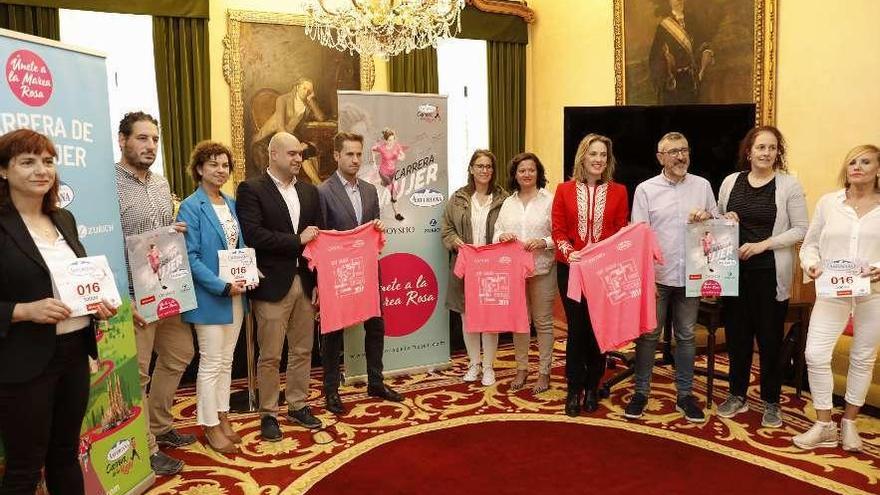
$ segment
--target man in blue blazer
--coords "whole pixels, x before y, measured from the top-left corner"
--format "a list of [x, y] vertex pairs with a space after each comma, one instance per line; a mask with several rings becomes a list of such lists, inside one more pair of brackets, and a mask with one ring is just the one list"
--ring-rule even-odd
[[317, 188], [295, 178], [302, 167], [304, 147], [295, 136], [285, 132], [274, 134], [269, 143], [269, 164], [264, 174], [240, 183], [237, 190], [237, 210], [242, 232], [250, 247], [255, 248], [258, 266], [264, 277], [256, 290], [249, 292], [257, 325], [257, 340], [260, 347], [257, 368], [262, 438], [269, 441], [280, 441], [282, 437], [276, 416], [279, 388], [279, 365], [285, 337], [288, 343], [285, 398], [288, 404], [287, 418], [309, 428], [320, 428], [323, 423], [312, 414], [307, 401], [314, 332], [316, 292], [316, 280], [302, 254], [305, 245], [314, 239], [321, 224], [321, 216]]
[[[337, 163], [337, 172], [326, 179], [318, 188], [325, 228], [335, 230], [350, 230], [369, 222], [375, 222], [378, 229], [382, 229], [377, 191], [375, 186], [357, 177], [363, 153], [363, 136], [352, 133], [338, 133], [334, 138], [334, 158]], [[368, 395], [398, 402], [404, 400], [400, 394], [383, 383], [384, 320], [380, 317], [373, 317], [364, 322], [368, 385]], [[343, 338], [343, 330], [322, 335], [322, 357], [324, 372], [324, 390], [327, 410], [343, 415], [346, 411], [338, 393], [340, 378], [339, 364]]]

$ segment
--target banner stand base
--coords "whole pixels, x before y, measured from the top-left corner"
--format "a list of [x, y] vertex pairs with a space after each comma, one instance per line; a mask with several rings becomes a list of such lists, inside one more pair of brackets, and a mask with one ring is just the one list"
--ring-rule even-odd
[[246, 390], [240, 390], [233, 392], [230, 396], [230, 412], [237, 413], [245, 413], [257, 411], [256, 401], [249, 390], [245, 389]]
[[151, 472], [150, 475], [139, 483], [125, 495], [139, 495], [145, 492], [150, 489], [155, 482], [156, 478], [155, 474]]
[[[399, 376], [410, 375], [420, 373], [431, 373], [448, 369], [452, 367], [452, 361], [445, 361], [445, 362], [400, 369], [384, 372], [383, 375], [387, 378], [391, 378]], [[348, 376], [344, 376], [343, 384], [349, 386], [347, 385], [362, 384], [367, 382], [367, 375]]]

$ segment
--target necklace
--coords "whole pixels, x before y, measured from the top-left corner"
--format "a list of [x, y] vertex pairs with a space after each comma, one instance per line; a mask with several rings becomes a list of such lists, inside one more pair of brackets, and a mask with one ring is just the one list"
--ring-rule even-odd
[[867, 198], [866, 202], [864, 198], [853, 198], [847, 191], [847, 198], [849, 202], [851, 207], [857, 212], [861, 211], [863, 207], [868, 210], [880, 203], [880, 199], [878, 199], [876, 195], [872, 194]]
[[27, 228], [46, 238], [50, 238], [53, 237], [54, 230], [54, 224], [51, 224], [51, 220], [49, 226], [38, 226], [34, 219], [28, 219], [23, 216], [21, 217]]

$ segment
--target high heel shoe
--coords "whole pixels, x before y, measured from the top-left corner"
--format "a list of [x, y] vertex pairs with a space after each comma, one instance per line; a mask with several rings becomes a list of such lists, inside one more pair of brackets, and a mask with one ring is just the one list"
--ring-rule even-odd
[[219, 417], [221, 430], [226, 437], [234, 444], [239, 444], [243, 442], [241, 436], [235, 432], [228, 418], [228, 413], [223, 412], [218, 414]]
[[208, 426], [204, 427], [205, 436], [208, 444], [215, 451], [226, 454], [236, 453], [238, 450], [234, 443], [223, 433], [222, 428], [219, 424], [214, 426]]

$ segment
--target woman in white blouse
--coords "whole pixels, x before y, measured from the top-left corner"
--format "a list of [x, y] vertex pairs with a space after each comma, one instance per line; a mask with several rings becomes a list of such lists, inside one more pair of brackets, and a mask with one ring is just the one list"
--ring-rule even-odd
[[462, 314], [462, 333], [469, 360], [468, 369], [462, 379], [466, 382], [474, 382], [482, 375], [481, 382], [485, 387], [495, 384], [494, 361], [498, 344], [498, 333], [493, 333], [469, 331], [464, 324], [465, 301], [463, 279], [456, 276], [453, 272], [457, 257], [458, 248], [464, 244], [483, 246], [492, 242], [495, 224], [502, 204], [507, 195], [505, 191], [495, 183], [497, 158], [490, 150], [478, 149], [473, 154], [468, 165], [468, 184], [454, 192], [448, 200], [441, 223], [441, 237], [445, 248], [451, 252], [446, 305], [448, 309]]
[[[527, 280], [527, 297], [530, 316], [537, 333], [539, 356], [539, 376], [532, 393], [539, 393], [549, 389], [553, 340], [553, 303], [558, 291], [556, 285], [556, 270], [551, 232], [550, 216], [553, 197], [545, 188], [547, 183], [545, 169], [538, 157], [534, 153], [526, 152], [515, 156], [510, 162], [508, 188], [513, 193], [504, 202], [495, 225], [494, 241], [498, 242], [519, 241], [534, 253], [535, 265], [534, 275]], [[517, 374], [510, 386], [511, 390], [519, 390], [524, 386], [528, 376], [528, 354], [531, 336], [526, 333], [513, 333]]]
[[247, 288], [242, 281], [231, 283], [220, 277], [218, 251], [245, 247], [237, 217], [234, 200], [222, 193], [220, 188], [228, 181], [233, 169], [232, 153], [224, 144], [208, 141], [197, 143], [191, 154], [190, 171], [199, 188], [181, 203], [178, 220], [187, 223], [186, 240], [188, 256], [194, 280], [194, 286], [198, 307], [182, 314], [183, 321], [193, 324], [196, 331], [200, 356], [196, 385], [197, 399], [197, 423], [203, 426], [209, 446], [220, 453], [234, 453], [242, 439], [234, 430], [228, 418], [233, 354], [247, 306], [245, 295]]
[[832, 399], [833, 379], [831, 369], [832, 352], [851, 315], [854, 327], [845, 397], [846, 405], [840, 428], [840, 440], [845, 451], [861, 451], [862, 443], [855, 422], [868, 390], [880, 340], [880, 214], [880, 148], [872, 144], [854, 147], [846, 156], [839, 177], [844, 189], [824, 195], [819, 201], [800, 253], [801, 263], [806, 275], [813, 280], [820, 277], [827, 262], [845, 260], [862, 266], [861, 276], [870, 277], [871, 289], [869, 296], [817, 299], [811, 317], [805, 353], [812, 398], [818, 419], [808, 431], [793, 438], [794, 444], [803, 449], [838, 446], [838, 430], [832, 419]]

